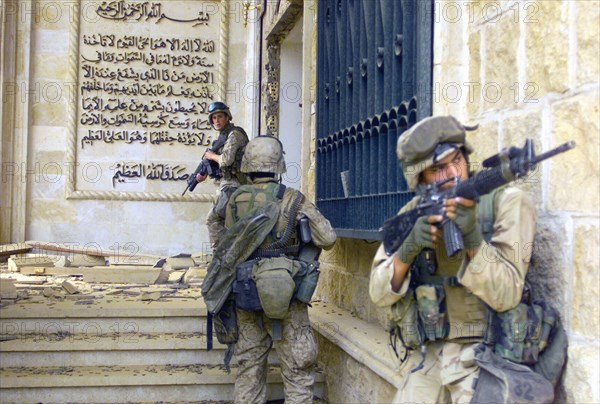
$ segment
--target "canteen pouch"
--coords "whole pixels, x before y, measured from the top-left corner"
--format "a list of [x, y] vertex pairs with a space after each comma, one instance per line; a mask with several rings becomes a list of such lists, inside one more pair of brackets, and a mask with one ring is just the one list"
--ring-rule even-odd
[[260, 311], [262, 309], [256, 285], [252, 275], [253, 273], [253, 269], [256, 264], [255, 259], [250, 261], [247, 261], [240, 264], [236, 267], [236, 279], [233, 284], [233, 291], [237, 308], [249, 311]]
[[[297, 289], [296, 295], [296, 299], [306, 304], [310, 303], [318, 282], [319, 276], [320, 275], [319, 268], [319, 262], [315, 261], [309, 264], [302, 263], [306, 268], [306, 273], [300, 279], [299, 285]], [[299, 277], [297, 276], [295, 279]]]
[[292, 300], [295, 287], [294, 277], [300, 269], [300, 263], [284, 256], [279, 257], [260, 259], [253, 270], [253, 278], [255, 282], [260, 302], [266, 316], [273, 319], [283, 319], [287, 313], [291, 300]]
[[418, 312], [426, 339], [432, 341], [447, 337], [449, 329], [445, 311], [445, 294], [442, 286], [425, 284], [417, 287], [415, 291]]

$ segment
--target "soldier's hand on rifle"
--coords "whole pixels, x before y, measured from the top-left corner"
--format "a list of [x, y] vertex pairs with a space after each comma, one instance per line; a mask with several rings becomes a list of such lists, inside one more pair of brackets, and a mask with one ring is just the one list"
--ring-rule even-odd
[[206, 180], [206, 179], [208, 175], [206, 175], [196, 174], [196, 179], [198, 183], [200, 183]]
[[208, 160], [211, 160], [217, 163], [219, 162], [219, 155], [216, 153], [210, 150], [207, 150], [205, 154], [204, 152], [204, 158]]
[[414, 226], [404, 242], [397, 251], [397, 254], [401, 261], [409, 265], [421, 251], [426, 248], [434, 249], [436, 243], [440, 236], [440, 230], [434, 225], [441, 220], [441, 216], [422, 216], [416, 221]]
[[477, 222], [476, 209], [476, 205], [475, 201], [460, 197], [444, 200], [444, 208], [446, 216], [451, 220], [453, 220], [463, 235], [463, 240], [467, 249], [472, 249], [478, 247], [481, 243], [483, 239], [479, 225]]

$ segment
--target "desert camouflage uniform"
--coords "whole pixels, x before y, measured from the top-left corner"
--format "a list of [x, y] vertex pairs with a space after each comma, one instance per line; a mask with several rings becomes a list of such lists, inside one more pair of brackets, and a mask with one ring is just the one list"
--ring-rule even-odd
[[[532, 251], [536, 217], [535, 209], [529, 197], [516, 187], [509, 187], [496, 194], [494, 231], [490, 243], [483, 242], [477, 254], [470, 260], [465, 256], [449, 258], [443, 247], [436, 249], [437, 267], [435, 275], [444, 276], [457, 276], [460, 286], [444, 286], [447, 315], [450, 326], [449, 336], [442, 341], [429, 342], [424, 367], [415, 373], [409, 373], [421, 362], [420, 352], [413, 352], [403, 370], [406, 375], [402, 386], [394, 399], [395, 403], [414, 402], [449, 402], [464, 403], [469, 402], [473, 394], [473, 384], [479, 373], [479, 368], [467, 359], [472, 357], [469, 351], [482, 339], [485, 327], [486, 308], [482, 301], [495, 311], [503, 312], [519, 304]], [[391, 287], [393, 268], [392, 257], [388, 257], [381, 245], [375, 256], [371, 272], [369, 290], [371, 299], [377, 306], [393, 308], [407, 293], [411, 276], [410, 271], [396, 294]], [[415, 206], [416, 198], [399, 211], [403, 212]]]
[[213, 247], [225, 232], [225, 209], [230, 196], [235, 192], [239, 186], [246, 183], [245, 175], [240, 172], [240, 166], [245, 147], [248, 142], [248, 137], [241, 129], [230, 124], [219, 132], [219, 137], [223, 136], [227, 138], [226, 142], [217, 152], [221, 157], [221, 162], [220, 166], [223, 177], [219, 180], [215, 180], [215, 184], [219, 187], [216, 195], [216, 199], [207, 217], [206, 224], [208, 229], [210, 242]]
[[[235, 351], [239, 363], [235, 384], [235, 403], [264, 403], [267, 399], [266, 381], [268, 369], [267, 359], [270, 348], [274, 345], [281, 363], [286, 404], [313, 402], [314, 368], [316, 364], [317, 348], [308, 317], [307, 305], [295, 300], [291, 305], [287, 315], [282, 321], [282, 340], [273, 341], [269, 332], [271, 330], [270, 321], [262, 312], [253, 312], [237, 309], [239, 332], [239, 337]], [[298, 212], [297, 218], [304, 216], [309, 217], [313, 243], [318, 247], [328, 249], [332, 247], [336, 239], [336, 235], [329, 222], [317, 209], [313, 204], [305, 199]], [[277, 232], [282, 232], [287, 223], [292, 203], [299, 191], [287, 187], [281, 205], [281, 212], [276, 225]], [[248, 204], [243, 201], [230, 200], [227, 208], [226, 226], [230, 227], [234, 222], [233, 206], [241, 218], [248, 210]], [[274, 179], [257, 179], [254, 183], [255, 187], [265, 188]], [[268, 244], [271, 240], [267, 239], [263, 244]], [[257, 199], [255, 207], [261, 202]], [[291, 244], [297, 241], [292, 239]]]

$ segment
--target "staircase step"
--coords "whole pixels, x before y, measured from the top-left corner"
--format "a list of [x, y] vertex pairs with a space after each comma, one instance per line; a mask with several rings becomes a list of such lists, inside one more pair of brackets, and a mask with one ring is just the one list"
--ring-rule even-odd
[[[3, 367], [28, 366], [34, 367], [40, 364], [51, 364], [55, 366], [76, 366], [83, 363], [89, 366], [109, 366], [114, 364], [127, 365], [168, 365], [182, 365], [197, 364], [218, 365], [222, 363], [226, 347], [214, 338], [212, 351], [206, 351], [206, 337], [199, 333], [157, 334], [111, 335], [90, 339], [81, 334], [44, 336], [45, 335], [30, 335], [0, 342], [0, 362]], [[269, 363], [275, 364], [279, 363], [274, 349], [269, 358]], [[235, 356], [232, 363], [236, 363]]]
[[[147, 402], [157, 400], [168, 402], [165, 397], [173, 397], [173, 401], [232, 400], [236, 367], [232, 366], [231, 374], [227, 374], [221, 366], [207, 365], [176, 366], [172, 365], [126, 366], [112, 365], [114, 366], [64, 367], [7, 367], [0, 370], [1, 385], [0, 386], [1, 402], [81, 402], [92, 403], [101, 402], [105, 403], [120, 402]], [[279, 366], [270, 365], [267, 380], [270, 392], [269, 400], [283, 398], [282, 381]], [[315, 395], [323, 396], [324, 378], [320, 370], [316, 375]]]

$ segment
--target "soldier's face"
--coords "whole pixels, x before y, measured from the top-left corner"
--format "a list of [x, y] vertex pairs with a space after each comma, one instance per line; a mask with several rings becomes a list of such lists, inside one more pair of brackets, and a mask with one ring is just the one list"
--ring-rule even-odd
[[[421, 182], [427, 185], [436, 182], [442, 181], [450, 178], [457, 177], [462, 181], [468, 179], [468, 169], [466, 160], [460, 150], [456, 150], [456, 151], [443, 159], [436, 164], [423, 171], [421, 174]], [[456, 185], [454, 182], [448, 182], [442, 186], [442, 189], [447, 189]]]
[[212, 123], [214, 127], [216, 130], [220, 130], [224, 128], [227, 124], [229, 122], [229, 118], [228, 115], [222, 112], [218, 112], [214, 114], [213, 114], [211, 118], [212, 119]]

